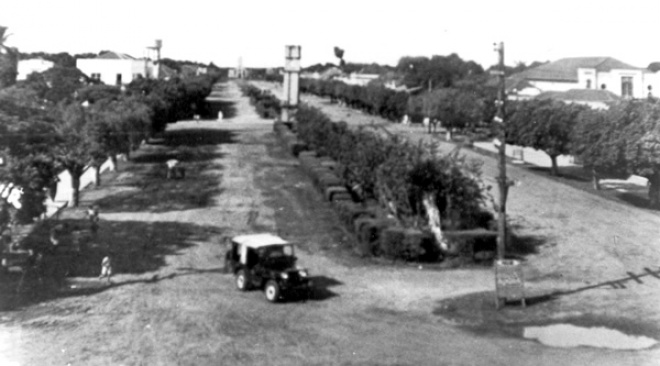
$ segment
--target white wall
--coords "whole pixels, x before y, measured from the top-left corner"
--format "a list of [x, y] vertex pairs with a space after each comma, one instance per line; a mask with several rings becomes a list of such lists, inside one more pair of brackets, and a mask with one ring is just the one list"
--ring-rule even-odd
[[606, 90], [610, 91], [619, 96], [622, 96], [622, 77], [632, 77], [633, 87], [633, 98], [644, 98], [648, 95], [645, 89], [645, 85], [643, 79], [643, 70], [632, 70], [614, 69], [608, 72], [599, 72], [597, 76], [598, 82], [598, 89], [600, 89], [602, 84], [606, 85]]
[[557, 91], [561, 92], [566, 91], [573, 89], [584, 88], [583, 86], [580, 86], [578, 82], [558, 82], [548, 81], [528, 80], [529, 83], [536, 88], [540, 89], [542, 91]]
[[[70, 207], [73, 203], [71, 202], [72, 194], [72, 178], [68, 171], [65, 170], [58, 175], [58, 181], [56, 194], [53, 201], [58, 202], [69, 202]], [[90, 166], [86, 168], [80, 180], [80, 190], [82, 190], [88, 186], [95, 183], [96, 173], [95, 175], [96, 168]], [[108, 171], [114, 171], [115, 167], [110, 158], [101, 165], [100, 170], [101, 173]]]
[[[122, 84], [127, 84], [131, 82], [135, 74], [139, 74], [143, 76], [150, 77], [153, 72], [153, 67], [152, 63], [145, 60], [115, 59], [78, 59], [75, 66], [88, 76], [97, 73], [101, 75], [101, 80], [104, 84], [111, 85], [116, 85], [117, 74], [122, 74], [121, 78]], [[147, 66], [146, 74], [145, 76], [145, 66]]]
[[40, 73], [46, 71], [54, 66], [53, 62], [41, 59], [32, 59], [28, 60], [22, 60], [18, 62], [17, 69], [18, 73], [17, 80], [25, 80], [29, 74], [35, 72]]

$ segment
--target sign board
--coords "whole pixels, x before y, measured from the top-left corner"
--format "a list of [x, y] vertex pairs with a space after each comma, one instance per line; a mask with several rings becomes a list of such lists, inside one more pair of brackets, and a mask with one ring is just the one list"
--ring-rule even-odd
[[496, 298], [496, 307], [500, 308], [500, 301], [512, 300], [522, 302], [523, 308], [526, 304], [525, 299], [524, 282], [523, 278], [522, 267], [519, 261], [515, 260], [497, 260], [495, 263]]

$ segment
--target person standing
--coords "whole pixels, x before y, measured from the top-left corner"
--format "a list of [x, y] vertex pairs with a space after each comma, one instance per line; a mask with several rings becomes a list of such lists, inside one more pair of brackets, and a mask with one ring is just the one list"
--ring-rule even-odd
[[112, 261], [110, 255], [106, 256], [102, 259], [101, 268], [101, 273], [99, 277], [99, 281], [100, 280], [105, 277], [106, 278], [108, 283], [111, 283], [110, 279], [113, 273], [112, 268]]
[[98, 205], [93, 205], [89, 207], [87, 212], [89, 221], [90, 221], [90, 228], [92, 233], [96, 234], [99, 224], [99, 210]]

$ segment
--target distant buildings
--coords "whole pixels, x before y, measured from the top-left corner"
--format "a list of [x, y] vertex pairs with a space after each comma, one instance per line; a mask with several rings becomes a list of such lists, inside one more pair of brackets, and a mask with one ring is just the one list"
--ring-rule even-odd
[[159, 66], [152, 61], [147, 59], [137, 59], [129, 55], [116, 52], [105, 52], [95, 58], [89, 59], [76, 59], [76, 67], [92, 79], [98, 80], [108, 85], [122, 85], [127, 84], [136, 79], [141, 77], [152, 78], [158, 76]]
[[35, 58], [37, 59], [19, 60], [17, 66], [17, 70], [18, 74], [17, 76], [17, 80], [23, 80], [27, 79], [27, 76], [34, 72], [41, 73], [53, 67], [54, 66], [54, 62], [46, 60], [39, 58]]
[[610, 57], [580, 57], [578, 58], [566, 58], [538, 66], [510, 76], [507, 80], [507, 93], [511, 99], [552, 98], [572, 102], [587, 104], [593, 107], [604, 108], [610, 102], [620, 99], [646, 98], [650, 96], [658, 96], [660, 91], [660, 73], [652, 68], [646, 69], [635, 67]]

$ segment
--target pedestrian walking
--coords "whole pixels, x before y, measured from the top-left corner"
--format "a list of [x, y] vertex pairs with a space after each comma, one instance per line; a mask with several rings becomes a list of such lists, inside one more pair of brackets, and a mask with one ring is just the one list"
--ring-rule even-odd
[[108, 283], [111, 283], [110, 279], [113, 273], [112, 268], [112, 263], [111, 258], [110, 256], [106, 256], [102, 259], [101, 268], [101, 273], [99, 277], [99, 281], [105, 277], [106, 278]]
[[92, 233], [96, 234], [99, 224], [99, 209], [98, 205], [93, 205], [88, 207], [87, 213], [90, 224], [90, 228]]
[[172, 179], [176, 178], [176, 166], [178, 165], [179, 161], [176, 159], [170, 159], [169, 161], [168, 159], [166, 163], [167, 167], [167, 179]]

